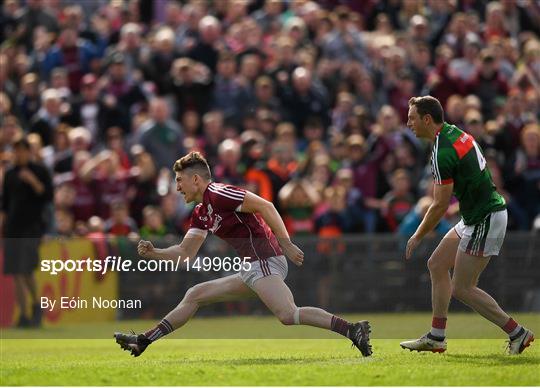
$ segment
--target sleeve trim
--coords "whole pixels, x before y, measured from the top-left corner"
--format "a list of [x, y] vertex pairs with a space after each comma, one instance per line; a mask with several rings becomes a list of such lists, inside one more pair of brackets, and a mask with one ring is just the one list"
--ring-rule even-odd
[[442, 180], [438, 182], [436, 182], [436, 184], [441, 185], [445, 185], [453, 183], [455, 181], [452, 179], [444, 179], [446, 180]]

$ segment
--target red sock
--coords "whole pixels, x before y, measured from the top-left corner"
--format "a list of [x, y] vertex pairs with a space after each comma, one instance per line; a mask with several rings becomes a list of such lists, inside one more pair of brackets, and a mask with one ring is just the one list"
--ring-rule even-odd
[[509, 336], [510, 337], [514, 337], [521, 330], [522, 326], [517, 323], [513, 318], [509, 318], [507, 322], [502, 328]]
[[430, 332], [430, 334], [434, 337], [441, 338], [445, 338], [445, 331], [447, 318], [433, 317], [432, 322], [432, 326]]
[[331, 325], [331, 330], [340, 334], [346, 337], [348, 336], [348, 333], [349, 323], [343, 319], [335, 316], [332, 316]]
[[145, 336], [152, 342], [172, 332], [174, 329], [170, 323], [165, 319], [163, 319], [157, 326], [144, 333]]

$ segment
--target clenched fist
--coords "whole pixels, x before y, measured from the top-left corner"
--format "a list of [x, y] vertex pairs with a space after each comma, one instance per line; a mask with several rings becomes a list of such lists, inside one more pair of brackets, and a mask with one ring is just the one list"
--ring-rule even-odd
[[153, 244], [149, 241], [142, 240], [140, 241], [139, 241], [137, 250], [139, 255], [146, 258], [150, 257], [150, 255], [154, 252], [154, 248]]

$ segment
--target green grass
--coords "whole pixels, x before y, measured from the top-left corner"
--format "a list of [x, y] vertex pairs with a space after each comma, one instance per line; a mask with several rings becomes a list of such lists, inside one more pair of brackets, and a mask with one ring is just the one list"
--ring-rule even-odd
[[[86, 331], [97, 337], [102, 334], [109, 336], [113, 330], [132, 328], [137, 330], [148, 327], [149, 322], [126, 322], [29, 331], [3, 330], [0, 345], [0, 385], [7, 385], [465, 385], [539, 385], [540, 344], [535, 344], [520, 356], [508, 356], [504, 354], [504, 335], [490, 324], [473, 314], [454, 314], [450, 316], [449, 347], [445, 354], [410, 353], [399, 348], [399, 340], [414, 337], [424, 332], [429, 323], [429, 314], [364, 314], [372, 321], [374, 357], [361, 358], [357, 350], [350, 348], [349, 342], [332, 333], [300, 327], [281, 327], [272, 317], [248, 317], [192, 320], [183, 331], [175, 332], [171, 339], [161, 340], [154, 344], [139, 358], [133, 358], [121, 351], [112, 338], [76, 339], [55, 339], [50, 336], [63, 334], [65, 338]], [[539, 314], [514, 314], [517, 318], [536, 332], [540, 332]], [[34, 338], [20, 339], [23, 334]], [[209, 339], [212, 334], [222, 339]]]

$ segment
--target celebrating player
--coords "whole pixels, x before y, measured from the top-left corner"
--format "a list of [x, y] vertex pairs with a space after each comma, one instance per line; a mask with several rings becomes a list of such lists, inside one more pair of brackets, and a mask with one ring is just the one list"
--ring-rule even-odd
[[[431, 158], [432, 172], [435, 182], [433, 202], [414, 235], [408, 240], [405, 257], [409, 259], [413, 251], [420, 242], [438, 223], [447, 209], [453, 193], [459, 201], [462, 220], [446, 234], [428, 261], [432, 287], [432, 301], [433, 317], [431, 331], [417, 340], [400, 342], [401, 348], [420, 351], [444, 352], [447, 347], [445, 332], [449, 303], [452, 295], [504, 330], [509, 336], [508, 354], [520, 354], [534, 339], [534, 334], [506, 314], [492, 297], [476, 286], [480, 275], [489, 262], [490, 258], [499, 254], [505, 236], [507, 221], [506, 205], [503, 198], [496, 190], [481, 149], [472, 136], [453, 125], [443, 122], [443, 110], [439, 101], [431, 96], [410, 98], [407, 125], [414, 131], [417, 137], [434, 141]], [[449, 272], [454, 267], [452, 278]]]
[[157, 326], [140, 335], [115, 333], [116, 342], [124, 349], [130, 351], [132, 355], [139, 356], [151, 343], [181, 327], [194, 315], [200, 306], [216, 302], [245, 298], [256, 294], [284, 325], [308, 325], [332, 330], [350, 339], [365, 357], [372, 354], [369, 336], [370, 326], [367, 321], [350, 323], [319, 308], [311, 307], [297, 307], [290, 289], [284, 282], [288, 269], [285, 254], [295, 265], [303, 265], [304, 254], [290, 239], [282, 219], [273, 204], [250, 192], [236, 187], [212, 182], [208, 162], [197, 152], [191, 152], [174, 163], [177, 189], [188, 203], [194, 201], [199, 202], [192, 214], [190, 227], [181, 243], [165, 249], [157, 249], [148, 241], [139, 241], [138, 253], [145, 258], [195, 258], [208, 233], [213, 233], [233, 246], [240, 257], [251, 257], [250, 268], [244, 268], [237, 274], [199, 284], [189, 289], [178, 306], [165, 316]]

